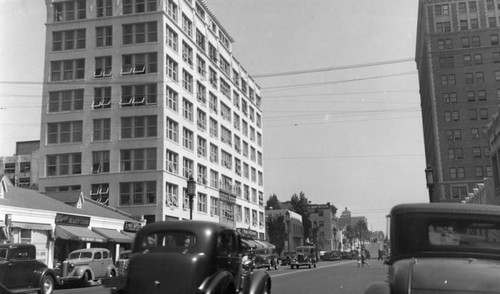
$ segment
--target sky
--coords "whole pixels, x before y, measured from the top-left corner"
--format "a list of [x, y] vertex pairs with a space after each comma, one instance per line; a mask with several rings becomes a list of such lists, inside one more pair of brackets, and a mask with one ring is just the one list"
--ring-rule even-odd
[[[329, 202], [338, 209], [338, 215], [347, 208], [355, 216], [367, 216], [369, 230], [386, 231], [386, 217], [392, 206], [401, 203], [428, 202], [424, 175], [425, 161], [417, 71], [414, 63], [418, 1], [384, 0], [205, 0], [235, 41], [232, 45], [234, 55], [260, 86], [263, 103], [264, 173], [264, 199], [275, 193], [280, 201], [288, 201], [293, 194], [304, 193], [311, 203], [322, 204]], [[0, 5], [0, 83], [0, 156], [9, 156], [15, 154], [15, 141], [40, 140], [40, 120], [45, 34], [45, 8], [43, 0], [1, 0]]]

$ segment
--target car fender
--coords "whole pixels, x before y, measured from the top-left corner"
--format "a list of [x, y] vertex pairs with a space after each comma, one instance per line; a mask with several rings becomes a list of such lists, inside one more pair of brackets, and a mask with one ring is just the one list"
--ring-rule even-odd
[[390, 285], [386, 282], [375, 282], [377, 283], [373, 283], [365, 290], [364, 294], [390, 294], [391, 292]]
[[221, 287], [225, 286], [226, 285], [231, 282], [235, 285], [235, 280], [233, 275], [230, 272], [226, 271], [220, 271], [215, 274], [205, 279], [199, 288], [203, 293], [217, 293], [222, 291]]
[[111, 272], [114, 271], [116, 276], [118, 275], [118, 271], [116, 267], [114, 265], [110, 264], [110, 266], [109, 264], [106, 270], [106, 276], [108, 276], [109, 277]]
[[94, 273], [90, 266], [77, 266], [77, 269], [74, 271], [73, 276], [76, 276], [81, 278], [86, 271], [90, 272], [90, 275], [89, 280], [93, 280], [96, 278]]
[[243, 294], [250, 294], [271, 293], [265, 291], [265, 287], [268, 286], [270, 291], [271, 287], [271, 280], [269, 275], [267, 272], [258, 270], [260, 271], [255, 271], [247, 277], [247, 281], [243, 286]]
[[59, 284], [59, 280], [58, 280], [56, 272], [53, 269], [47, 268], [43, 269], [41, 269], [37, 271], [37, 276], [38, 274], [37, 281], [38, 283], [36, 284], [41, 284], [44, 276], [49, 275], [53, 278], [55, 284]]

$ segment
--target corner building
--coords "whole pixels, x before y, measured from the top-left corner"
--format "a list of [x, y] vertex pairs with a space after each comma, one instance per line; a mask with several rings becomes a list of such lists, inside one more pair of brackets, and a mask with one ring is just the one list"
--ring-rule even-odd
[[85, 195], [149, 222], [174, 219], [189, 219], [189, 203], [187, 193], [187, 180], [191, 174], [197, 182], [193, 206], [193, 219], [219, 222], [256, 231], [263, 238], [265, 230], [263, 191], [263, 146], [261, 98], [259, 87], [232, 54], [233, 39], [203, 0], [80, 0], [68, 1], [46, 0], [47, 14], [44, 80], [41, 128], [40, 191], [82, 190]]
[[500, 1], [496, 0], [464, 1], [420, 0], [419, 5], [416, 50], [416, 60], [419, 76], [421, 103], [426, 162], [433, 168], [435, 187], [430, 202], [460, 202], [471, 193], [476, 185], [483, 182], [484, 178], [492, 177], [492, 171], [487, 126], [496, 112], [500, 97], [500, 46], [499, 41], [500, 29]]

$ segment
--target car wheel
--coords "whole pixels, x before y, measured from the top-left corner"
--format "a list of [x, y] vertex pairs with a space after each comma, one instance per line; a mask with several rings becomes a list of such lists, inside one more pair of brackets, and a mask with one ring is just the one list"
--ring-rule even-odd
[[315, 264], [314, 262], [313, 267], [316, 268], [316, 263]]
[[271, 292], [271, 284], [270, 279], [266, 279], [266, 282], [265, 282], [263, 294], [270, 294]]
[[49, 275], [45, 275], [42, 279], [40, 290], [37, 292], [40, 294], [52, 294], [55, 285], [53, 277]]
[[89, 274], [88, 272], [84, 272], [84, 273], [81, 279], [80, 284], [81, 282], [81, 287], [86, 287], [88, 286], [89, 278]]
[[115, 271], [113, 270], [112, 269], [109, 273], [108, 277], [111, 278], [115, 277], [116, 275]]
[[294, 266], [292, 264], [290, 265], [291, 269], [294, 269]]
[[313, 266], [312, 265], [310, 262], [308, 265], [309, 269]]

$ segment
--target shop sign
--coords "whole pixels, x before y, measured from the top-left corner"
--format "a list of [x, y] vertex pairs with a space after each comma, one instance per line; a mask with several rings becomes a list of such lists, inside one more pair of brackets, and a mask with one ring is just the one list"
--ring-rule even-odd
[[124, 225], [124, 229], [122, 230], [129, 232], [138, 232], [141, 228], [142, 224], [139, 222], [125, 221]]
[[236, 228], [236, 230], [240, 235], [241, 233], [242, 237], [252, 239], [257, 239], [258, 235], [257, 231], [245, 228]]
[[56, 216], [55, 220], [55, 224], [64, 225], [70, 225], [77, 226], [88, 227], [90, 223], [90, 217], [73, 215], [57, 213]]

